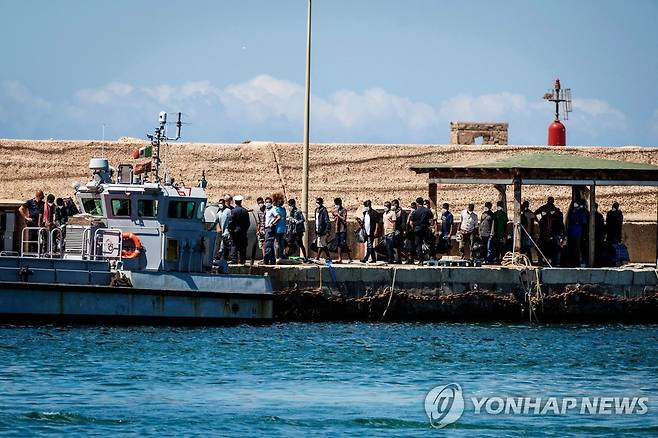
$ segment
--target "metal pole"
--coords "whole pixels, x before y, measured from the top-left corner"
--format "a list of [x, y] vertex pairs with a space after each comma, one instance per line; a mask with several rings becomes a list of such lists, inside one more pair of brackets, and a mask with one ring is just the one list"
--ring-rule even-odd
[[102, 134], [101, 153], [101, 158], [105, 158], [104, 150], [105, 134], [105, 129], [106, 125], [104, 124], [102, 124]]
[[305, 95], [304, 118], [304, 129], [302, 175], [302, 209], [306, 219], [305, 224], [305, 231], [303, 241], [306, 248], [309, 248], [308, 242], [309, 224], [309, 171], [309, 133], [310, 111], [310, 73], [311, 51], [311, 21], [312, 1], [308, 0], [307, 27], [306, 71], [305, 74]]

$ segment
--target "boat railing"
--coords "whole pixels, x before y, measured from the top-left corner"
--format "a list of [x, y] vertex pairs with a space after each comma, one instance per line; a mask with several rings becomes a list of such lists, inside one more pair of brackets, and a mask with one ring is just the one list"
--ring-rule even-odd
[[48, 256], [52, 258], [61, 258], [63, 253], [64, 240], [64, 236], [62, 228], [54, 228], [49, 232], [48, 249]]
[[47, 252], [49, 238], [47, 229], [43, 227], [24, 227], [22, 231], [21, 242], [21, 249], [20, 253], [21, 257], [41, 257]]
[[[90, 260], [105, 260], [121, 262], [122, 258], [122, 230], [115, 228], [101, 228], [85, 227], [82, 232], [81, 247], [78, 257]], [[25, 227], [22, 231], [20, 253], [15, 254], [24, 257], [49, 258], [61, 258], [65, 253], [65, 232], [60, 228], [49, 229], [44, 227]], [[4, 251], [2, 255], [7, 255]]]
[[[92, 244], [87, 246], [88, 252], [86, 255], [92, 260], [100, 260], [121, 261], [122, 253], [122, 243], [123, 239], [122, 234], [122, 230], [115, 228], [99, 228], [94, 231]], [[88, 237], [91, 234], [91, 229], [86, 229], [85, 232], [89, 231]], [[88, 240], [82, 240], [85, 242]]]
[[50, 230], [44, 227], [26, 227], [22, 229], [20, 257], [35, 257], [60, 258], [63, 252], [62, 247], [64, 243], [64, 235], [61, 228], [54, 228]]

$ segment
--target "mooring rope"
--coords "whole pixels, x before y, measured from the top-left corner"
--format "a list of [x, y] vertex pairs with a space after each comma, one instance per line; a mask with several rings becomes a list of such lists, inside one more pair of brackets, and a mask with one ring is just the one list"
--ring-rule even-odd
[[380, 320], [380, 321], [384, 321], [383, 320], [386, 315], [391, 303], [393, 294], [394, 292], [395, 284], [396, 280], [397, 268], [394, 268], [393, 273], [392, 283], [390, 287], [390, 293], [388, 302], [384, 312]]

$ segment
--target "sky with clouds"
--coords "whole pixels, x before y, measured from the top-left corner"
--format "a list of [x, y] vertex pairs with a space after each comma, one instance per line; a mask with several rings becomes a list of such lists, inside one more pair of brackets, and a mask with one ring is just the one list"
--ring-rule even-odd
[[[311, 142], [448, 143], [450, 120], [509, 121], [511, 144], [543, 144], [546, 140], [546, 128], [552, 119], [552, 107], [541, 98], [557, 77], [573, 91], [573, 111], [567, 123], [569, 145], [658, 145], [658, 2], [651, 0], [618, 1], [606, 0], [502, 1], [380, 0], [313, 0], [312, 112]], [[183, 131], [185, 141], [238, 142], [245, 140], [301, 141], [303, 129], [306, 0], [224, 0], [220, 1], [72, 0], [54, 2], [0, 0], [0, 36], [3, 42], [3, 62], [0, 68], [0, 138], [99, 139], [105, 123], [106, 138], [141, 137], [154, 126], [158, 111], [183, 111], [188, 122]]]

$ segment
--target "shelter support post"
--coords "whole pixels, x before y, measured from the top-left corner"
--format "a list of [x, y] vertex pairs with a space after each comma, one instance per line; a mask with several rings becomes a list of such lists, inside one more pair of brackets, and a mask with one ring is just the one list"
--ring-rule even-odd
[[498, 192], [498, 201], [502, 201], [503, 203], [503, 207], [505, 212], [507, 212], [507, 204], [506, 187], [508, 186], [501, 184], [497, 184], [493, 186]]
[[513, 228], [514, 235], [513, 239], [514, 245], [514, 252], [520, 252], [521, 248], [521, 242], [522, 238], [521, 229], [521, 198], [522, 194], [521, 189], [521, 181], [515, 178], [514, 183], [514, 192], [514, 230]]
[[596, 228], [596, 215], [595, 206], [596, 200], [595, 185], [591, 185], [589, 189], [589, 215], [588, 224], [589, 228], [588, 257], [588, 263], [589, 267], [594, 267], [595, 263], [596, 248], [595, 244]]
[[438, 207], [437, 205], [438, 189], [437, 184], [435, 183], [430, 182], [429, 185], [429, 189], [428, 194], [430, 202], [432, 208], [436, 211]]
[[658, 269], [658, 190], [656, 193], [656, 269]]

